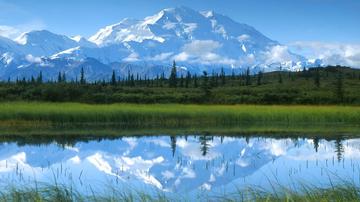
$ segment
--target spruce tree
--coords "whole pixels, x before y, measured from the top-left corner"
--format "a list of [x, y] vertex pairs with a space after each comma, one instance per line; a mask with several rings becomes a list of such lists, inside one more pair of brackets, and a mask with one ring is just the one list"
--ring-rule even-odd
[[246, 78], [245, 85], [247, 86], [251, 85], [251, 79], [250, 72], [250, 68], [248, 67], [246, 71]]
[[225, 73], [223, 68], [222, 66], [220, 75], [221, 79], [221, 84], [224, 86], [226, 82], [226, 78]]
[[80, 84], [86, 84], [85, 75], [83, 67], [81, 68], [80, 77]]
[[40, 72], [37, 79], [37, 83], [41, 84], [43, 82], [43, 78], [42, 71], [40, 71]]
[[58, 74], [58, 83], [61, 83], [62, 81], [62, 76], [60, 71]]
[[188, 70], [187, 75], [185, 81], [185, 87], [188, 88], [191, 80], [191, 75], [189, 71]]
[[169, 87], [174, 88], [178, 87], [177, 86], [177, 76], [176, 63], [177, 62], [173, 61], [173, 67], [172, 67], [169, 79]]
[[113, 70], [111, 80], [111, 85], [114, 85], [112, 86], [116, 85], [116, 79], [115, 70]]

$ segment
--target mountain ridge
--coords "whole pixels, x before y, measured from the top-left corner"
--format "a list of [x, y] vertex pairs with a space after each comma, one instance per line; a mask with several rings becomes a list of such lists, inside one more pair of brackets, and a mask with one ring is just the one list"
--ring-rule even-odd
[[[0, 38], [0, 59], [2, 68], [10, 68], [20, 76], [24, 70], [38, 74], [40, 68], [52, 68], [64, 72], [68, 71], [65, 67], [56, 67], [59, 60], [71, 62], [64, 66], [73, 66], [70, 63], [78, 63], [85, 62], [92, 58], [98, 60], [92, 66], [102, 64], [110, 67], [110, 72], [101, 75], [111, 74], [113, 67], [112, 63], [122, 63], [124, 67], [128, 64], [136, 66], [144, 66], [143, 69], [138, 68], [137, 72], [151, 72], [151, 67], [164, 66], [167, 74], [174, 59], [178, 64], [193, 73], [201, 74], [202, 71], [214, 71], [222, 67], [226, 69], [241, 71], [249, 67], [254, 73], [260, 71], [272, 71], [279, 70], [280, 66], [284, 70], [297, 71], [305, 67], [322, 64], [319, 60], [316, 64], [302, 56], [293, 53], [278, 42], [267, 37], [254, 28], [246, 24], [239, 23], [224, 15], [211, 11], [203, 11], [199, 12], [186, 7], [164, 9], [154, 15], [145, 18], [141, 20], [126, 18], [115, 24], [107, 26], [101, 29], [88, 39], [79, 36], [69, 37], [42, 30], [25, 33], [14, 41]], [[6, 78], [9, 76], [1, 73], [7, 71], [0, 71], [0, 78]], [[154, 68], [152, 75], [163, 73]], [[114, 70], [124, 72], [118, 68]], [[54, 77], [58, 72], [53, 72]], [[104, 79], [100, 77], [94, 79]]]

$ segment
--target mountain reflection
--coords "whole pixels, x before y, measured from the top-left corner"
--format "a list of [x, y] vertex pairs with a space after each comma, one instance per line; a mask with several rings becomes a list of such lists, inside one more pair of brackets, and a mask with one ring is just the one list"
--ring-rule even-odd
[[313, 183], [319, 182], [319, 178], [327, 178], [325, 171], [333, 172], [340, 176], [348, 177], [349, 172], [354, 176], [360, 171], [352, 168], [358, 165], [360, 158], [360, 139], [347, 139], [337, 138], [333, 140], [326, 140], [319, 137], [309, 138], [278, 138], [280, 139], [247, 136], [239, 138], [233, 137], [203, 135], [137, 137], [109, 138], [94, 138], [80, 140], [68, 138], [66, 142], [61, 139], [32, 139], [28, 142], [20, 139], [13, 140], [5, 139], [0, 144], [0, 180], [4, 183], [10, 182], [20, 184], [24, 184], [34, 180], [42, 182], [51, 183], [55, 180], [66, 184], [71, 184], [84, 191], [88, 190], [86, 183], [96, 187], [106, 183], [115, 183], [142, 189], [146, 187], [170, 192], [183, 193], [189, 193], [199, 190], [213, 190], [225, 188], [229, 189], [239, 187], [254, 185], [267, 187], [272, 179], [285, 184], [298, 180], [308, 180]]

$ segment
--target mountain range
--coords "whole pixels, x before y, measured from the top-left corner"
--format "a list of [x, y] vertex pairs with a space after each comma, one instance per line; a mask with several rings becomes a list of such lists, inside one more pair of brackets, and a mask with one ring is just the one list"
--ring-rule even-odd
[[226, 73], [240, 73], [249, 67], [254, 73], [260, 71], [272, 71], [280, 69], [294, 71], [300, 70], [304, 67], [321, 65], [321, 60], [308, 60], [303, 56], [293, 53], [278, 42], [267, 37], [249, 25], [236, 22], [229, 17], [210, 11], [199, 12], [186, 7], [164, 9], [154, 15], [141, 20], [126, 18], [116, 24], [110, 25], [101, 29], [88, 39], [80, 36], [70, 37], [53, 33], [45, 30], [28, 32], [23, 34], [14, 40], [0, 37], [0, 79], [4, 80], [35, 76], [41, 71], [46, 79], [56, 79], [59, 72], [64, 72], [68, 79], [76, 79], [79, 75], [80, 69], [84, 67], [86, 79], [90, 80], [109, 79], [113, 70], [121, 77], [127, 76], [129, 72], [142, 76], [153, 77], [162, 73], [169, 74], [173, 60], [177, 62], [179, 72], [189, 71], [194, 74], [200, 74], [204, 71], [217, 72], [223, 67]]

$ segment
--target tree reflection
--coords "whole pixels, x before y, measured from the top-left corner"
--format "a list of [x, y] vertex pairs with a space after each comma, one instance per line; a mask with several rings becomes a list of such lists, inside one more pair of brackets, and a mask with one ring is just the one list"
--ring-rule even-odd
[[335, 146], [336, 150], [335, 151], [337, 155], [338, 162], [340, 162], [342, 159], [342, 155], [344, 151], [343, 144], [342, 145], [342, 140], [339, 136], [338, 138], [336, 138], [335, 142]]
[[316, 136], [313, 140], [314, 146], [314, 148], [317, 154], [318, 151], [319, 145], [319, 138], [317, 137]]
[[170, 136], [171, 144], [172, 154], [173, 158], [175, 156], [176, 148], [176, 136]]
[[203, 135], [199, 137], [199, 141], [201, 146], [200, 148], [203, 156], [206, 156], [209, 151], [210, 147], [209, 141], [212, 141], [213, 139], [213, 137], [209, 136], [205, 134], [206, 135]]

